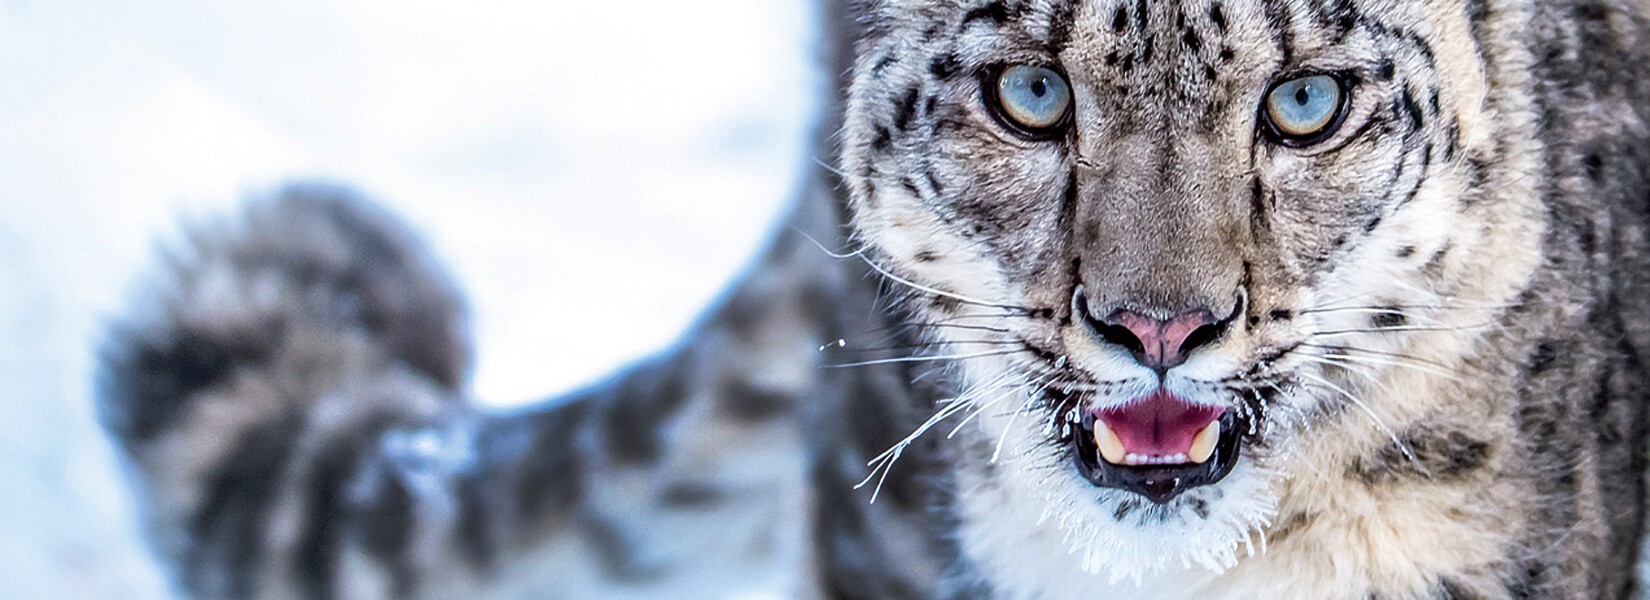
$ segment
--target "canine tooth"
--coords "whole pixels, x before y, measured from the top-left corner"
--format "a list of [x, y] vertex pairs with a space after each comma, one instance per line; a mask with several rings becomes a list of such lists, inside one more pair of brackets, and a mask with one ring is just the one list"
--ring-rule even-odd
[[1219, 420], [1209, 423], [1194, 439], [1189, 452], [1189, 457], [1193, 463], [1204, 464], [1212, 455], [1219, 438], [1220, 431]]
[[1117, 435], [1101, 419], [1096, 419], [1094, 430], [1095, 440], [1103, 459], [1107, 462], [1113, 464], [1123, 464], [1126, 458], [1126, 450]]

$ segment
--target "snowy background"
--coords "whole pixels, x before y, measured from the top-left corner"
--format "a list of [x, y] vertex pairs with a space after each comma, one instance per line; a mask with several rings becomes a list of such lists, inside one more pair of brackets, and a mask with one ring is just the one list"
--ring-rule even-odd
[[669, 341], [741, 266], [766, 233], [808, 163], [806, 129], [814, 104], [813, 33], [807, 0], [719, 0], [688, 2], [289, 0], [281, 3], [208, 0], [0, 0], [0, 580], [5, 598], [164, 598], [164, 584], [136, 536], [118, 465], [96, 426], [90, 403], [90, 359], [100, 317], [112, 311], [156, 240], [175, 233], [178, 219], [227, 212], [241, 196], [298, 176], [348, 182], [396, 210], [428, 237], [470, 296], [479, 351], [475, 389], [489, 403], [523, 403], [575, 385]]

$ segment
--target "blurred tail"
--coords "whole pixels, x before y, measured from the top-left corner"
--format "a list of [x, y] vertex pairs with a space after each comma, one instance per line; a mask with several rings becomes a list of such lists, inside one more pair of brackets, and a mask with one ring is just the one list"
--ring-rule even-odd
[[254, 574], [269, 569], [301, 574], [331, 533], [327, 522], [340, 500], [315, 491], [340, 489], [316, 479], [348, 476], [339, 469], [389, 426], [434, 415], [455, 406], [468, 372], [470, 351], [463, 310], [448, 279], [407, 229], [377, 208], [339, 188], [311, 184], [288, 186], [270, 197], [251, 202], [237, 220], [193, 229], [180, 247], [168, 252], [128, 309], [111, 324], [99, 353], [99, 410], [104, 423], [129, 456], [156, 544], [186, 589], [200, 597], [245, 597], [261, 586]]

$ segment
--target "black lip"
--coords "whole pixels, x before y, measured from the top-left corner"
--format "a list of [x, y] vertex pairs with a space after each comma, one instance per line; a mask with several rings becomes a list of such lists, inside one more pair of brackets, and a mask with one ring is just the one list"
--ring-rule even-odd
[[1242, 432], [1247, 426], [1246, 420], [1235, 410], [1227, 409], [1220, 418], [1220, 438], [1210, 459], [1203, 464], [1160, 466], [1126, 466], [1110, 464], [1101, 459], [1093, 434], [1094, 419], [1093, 415], [1085, 415], [1079, 427], [1074, 427], [1071, 437], [1072, 452], [1078, 471], [1095, 486], [1125, 490], [1137, 493], [1158, 504], [1164, 504], [1190, 489], [1219, 482], [1232, 471], [1239, 458]]

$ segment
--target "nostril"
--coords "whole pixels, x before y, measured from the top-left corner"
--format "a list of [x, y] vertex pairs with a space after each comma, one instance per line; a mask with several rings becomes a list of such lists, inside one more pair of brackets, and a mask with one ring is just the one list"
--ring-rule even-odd
[[1123, 347], [1138, 357], [1147, 353], [1146, 345], [1144, 341], [1126, 326], [1107, 323], [1089, 319], [1089, 324], [1092, 330], [1104, 340], [1109, 343]]
[[1209, 344], [1217, 340], [1223, 332], [1228, 321], [1218, 321], [1220, 322], [1209, 323], [1198, 327], [1185, 337], [1178, 349], [1178, 354], [1183, 357], [1189, 354], [1198, 348]]
[[1117, 313], [1105, 319], [1095, 319], [1082, 285], [1078, 285], [1073, 296], [1073, 313], [1087, 325], [1090, 331], [1107, 343], [1123, 347], [1144, 363], [1147, 352], [1146, 343], [1129, 325], [1114, 318]]

